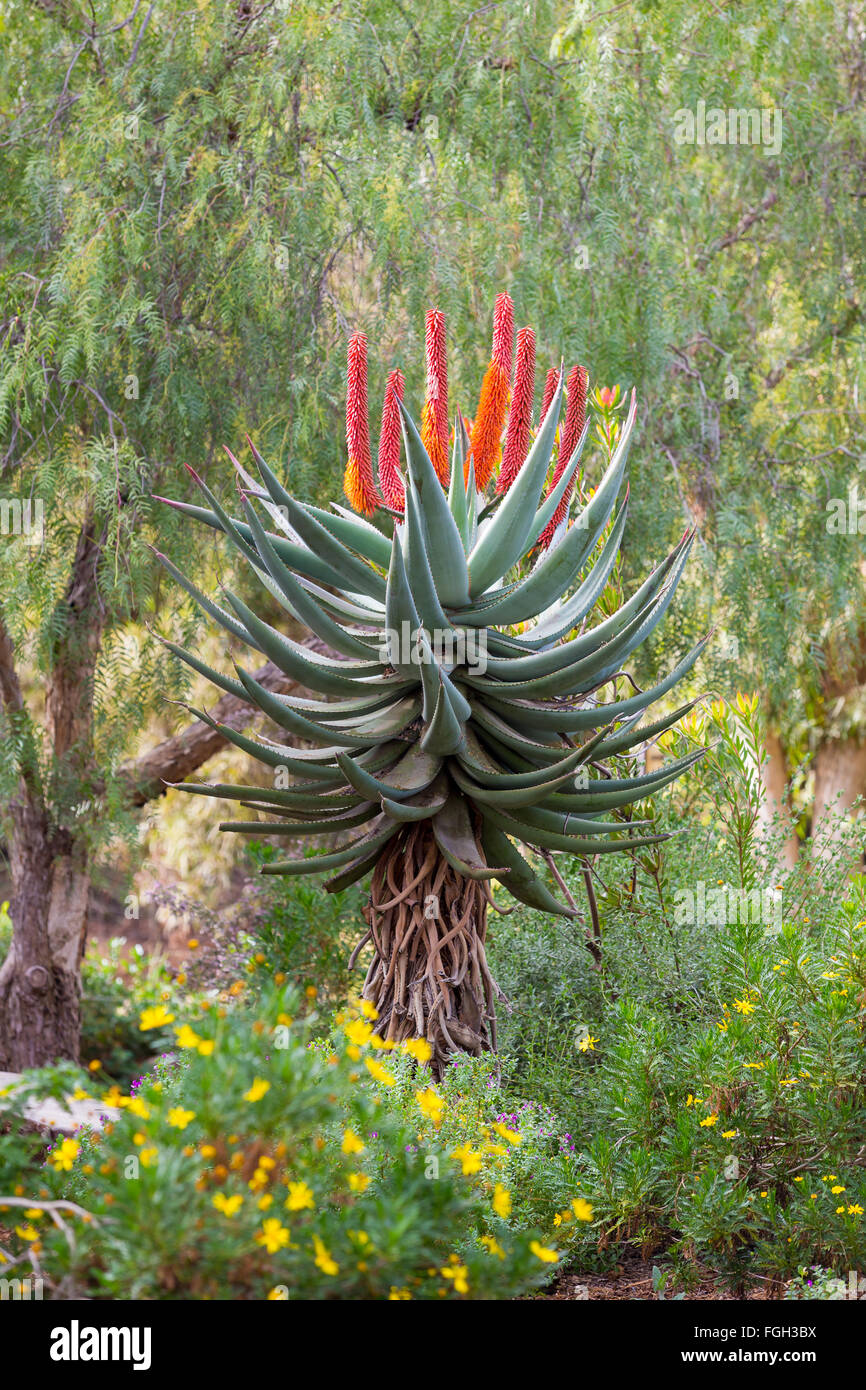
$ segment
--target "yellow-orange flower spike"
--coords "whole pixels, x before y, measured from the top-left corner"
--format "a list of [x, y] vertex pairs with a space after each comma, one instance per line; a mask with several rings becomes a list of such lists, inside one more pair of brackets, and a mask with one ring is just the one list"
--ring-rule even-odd
[[[508, 294], [499, 294], [496, 299], [494, 313], [492, 357], [483, 381], [471, 439], [471, 452], [474, 464], [476, 487], [482, 491], [501, 462], [501, 438], [508, 406], [513, 349], [514, 319], [513, 302]], [[468, 477], [468, 460], [464, 475]]]
[[527, 327], [518, 332], [514, 389], [510, 408], [503, 461], [496, 487], [497, 493], [504, 493], [513, 483], [527, 456], [529, 448], [535, 374], [535, 336], [532, 329]]
[[398, 400], [403, 400], [404, 380], [402, 372], [395, 370], [390, 373], [386, 386], [383, 406], [378, 461], [379, 484], [386, 503], [395, 510], [403, 511], [405, 503], [404, 485], [399, 466], [402, 432]]
[[438, 310], [428, 310], [426, 317], [425, 347], [426, 369], [426, 396], [422, 412], [421, 437], [439, 479], [446, 486], [449, 480], [448, 443], [449, 431], [445, 323], [444, 314]]
[[347, 376], [348, 382], [346, 416], [348, 460], [344, 478], [344, 491], [351, 505], [356, 511], [370, 515], [375, 511], [381, 500], [377, 492], [373, 475], [368, 415], [367, 370], [367, 340], [363, 333], [357, 332], [350, 338], [347, 356]]
[[[583, 431], [586, 415], [587, 385], [588, 373], [583, 366], [577, 365], [571, 369], [566, 382], [567, 398], [566, 415], [555, 469], [547, 496], [556, 487], [571, 458]], [[567, 513], [569, 500], [575, 481], [573, 476], [553, 516], [539, 539], [539, 544], [543, 549], [548, 547], [556, 530]]]

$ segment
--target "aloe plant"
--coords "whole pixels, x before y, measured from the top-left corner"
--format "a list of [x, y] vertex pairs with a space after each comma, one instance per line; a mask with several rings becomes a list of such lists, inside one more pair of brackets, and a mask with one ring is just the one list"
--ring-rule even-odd
[[232, 591], [217, 605], [165, 560], [172, 575], [218, 624], [320, 699], [271, 693], [241, 665], [228, 677], [169, 641], [187, 665], [260, 710], [281, 731], [283, 742], [217, 725], [225, 738], [274, 771], [273, 786], [182, 784], [187, 792], [237, 801], [263, 819], [229, 820], [221, 829], [263, 837], [327, 837], [325, 853], [267, 863], [263, 872], [324, 875], [331, 892], [372, 875], [363, 944], [373, 944], [362, 996], [374, 1004], [385, 1039], [428, 1038], [438, 1072], [455, 1049], [475, 1054], [495, 1046], [495, 986], [484, 947], [492, 879], [522, 904], [570, 918], [577, 909], [557, 897], [539, 861], [558, 851], [586, 864], [593, 856], [639, 849], [663, 839], [648, 822], [623, 819], [624, 809], [679, 777], [699, 753], [645, 775], [615, 776], [606, 761], [658, 736], [691, 708], [691, 703], [641, 726], [642, 715], [690, 670], [707, 638], [651, 689], [617, 697], [616, 675], [664, 616], [683, 571], [694, 534], [689, 531], [622, 606], [592, 627], [585, 623], [608, 583], [626, 523], [628, 491], [618, 509], [637, 412], [634, 392], [603, 474], [579, 508], [575, 486], [586, 436], [586, 370], [572, 371], [564, 422], [559, 431], [565, 384], [562, 370], [548, 373], [541, 420], [532, 428], [535, 344], [531, 329], [520, 330], [513, 384], [513, 308], [505, 295], [497, 297], [492, 355], [471, 429], [459, 413], [449, 429], [443, 317], [434, 310], [427, 317], [427, 387], [420, 432], [403, 402], [404, 376], [392, 371], [385, 389], [377, 482], [373, 472], [368, 421], [366, 339], [358, 333], [349, 342], [346, 493], [354, 509], [335, 504], [330, 512], [295, 499], [250, 441], [257, 477], [234, 459], [243, 515], [231, 517], [199, 477], [207, 505], [171, 504], [224, 534], [281, 608], [331, 649], [332, 656], [312, 650], [263, 620]]

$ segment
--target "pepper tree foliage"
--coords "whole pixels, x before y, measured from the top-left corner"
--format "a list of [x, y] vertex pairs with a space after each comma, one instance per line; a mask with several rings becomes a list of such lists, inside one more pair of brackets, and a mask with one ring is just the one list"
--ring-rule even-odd
[[[505, 283], [538, 329], [539, 349], [594, 364], [598, 382], [641, 383], [641, 476], [624, 564], [633, 576], [694, 518], [701, 529], [685, 613], [648, 646], [653, 667], [689, 649], [711, 610], [740, 638], [739, 657], [717, 664], [720, 683], [760, 682], [788, 739], [805, 746], [815, 726], [859, 736], [858, 679], [863, 617], [862, 541], [826, 532], [826, 498], [846, 497], [859, 469], [864, 228], [863, 5], [753, 0], [728, 8], [671, 0], [615, 5], [514, 2], [480, 8], [448, 1], [416, 10], [382, 0], [321, 6], [104, 3], [90, 11], [64, 1], [0, 6], [1, 177], [6, 191], [0, 240], [0, 497], [42, 499], [46, 534], [35, 548], [2, 537], [2, 616], [28, 680], [35, 682], [75, 619], [65, 588], [77, 540], [88, 525], [97, 541], [99, 606], [104, 622], [93, 678], [95, 761], [110, 773], [178, 677], [142, 624], [168, 597], [145, 544], [157, 528], [150, 494], [182, 459], [204, 467], [221, 444], [250, 429], [262, 449], [289, 462], [293, 487], [307, 495], [332, 493], [340, 471], [340, 343], [361, 323], [377, 344], [376, 361], [417, 360], [424, 305], [437, 301], [460, 331], [453, 344], [454, 385], [478, 379], [485, 287]], [[724, 108], [779, 108], [782, 148], [676, 144], [677, 112], [703, 103]], [[5, 783], [13, 776], [29, 731], [7, 708]], [[68, 817], [81, 789], [54, 766], [55, 812]], [[186, 560], [187, 535], [159, 524], [162, 547]], [[205, 572], [211, 555], [199, 546], [192, 561]]]

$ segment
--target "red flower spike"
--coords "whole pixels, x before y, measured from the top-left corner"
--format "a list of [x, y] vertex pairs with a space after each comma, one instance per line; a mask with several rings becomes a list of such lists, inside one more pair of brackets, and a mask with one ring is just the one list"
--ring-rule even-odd
[[547, 374], [543, 394], [540, 416], [540, 422], [544, 420], [555, 393], [558, 382], [559, 374], [558, 369], [554, 368], [550, 368]]
[[532, 328], [522, 328], [518, 334], [516, 359], [515, 380], [509, 416], [503, 461], [496, 486], [496, 492], [502, 494], [510, 488], [527, 457], [529, 447], [535, 376], [535, 336]]
[[513, 348], [514, 342], [514, 306], [509, 294], [503, 293], [496, 297], [494, 312], [492, 358], [500, 364], [510, 382], [512, 371]]
[[399, 468], [402, 432], [398, 400], [403, 400], [404, 380], [402, 372], [395, 370], [390, 373], [385, 389], [378, 457], [378, 474], [381, 491], [388, 506], [402, 513], [405, 505], [404, 485]]
[[350, 337], [347, 355], [347, 374], [348, 382], [346, 415], [348, 459], [344, 477], [344, 492], [355, 511], [371, 515], [382, 501], [377, 492], [373, 475], [369, 430], [367, 380], [367, 336], [359, 332]]
[[445, 324], [444, 314], [438, 310], [428, 310], [426, 317], [425, 346], [426, 368], [426, 397], [422, 413], [421, 437], [438, 477], [443, 484], [447, 486], [450, 474], [448, 451], [449, 430]]
[[[547, 496], [553, 491], [570, 461], [584, 428], [586, 416], [587, 384], [587, 373], [584, 367], [577, 365], [572, 368], [566, 381], [567, 397], [566, 413], [556, 465]], [[538, 541], [543, 549], [549, 546], [557, 528], [567, 514], [569, 501], [575, 480], [573, 476], [554, 514]]]

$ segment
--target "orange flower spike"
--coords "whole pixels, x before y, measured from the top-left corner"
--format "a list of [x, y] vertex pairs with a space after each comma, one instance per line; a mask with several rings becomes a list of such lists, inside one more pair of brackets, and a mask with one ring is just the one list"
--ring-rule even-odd
[[373, 474], [369, 432], [367, 378], [367, 340], [363, 333], [358, 332], [351, 336], [348, 346], [347, 361], [348, 388], [346, 413], [348, 461], [344, 477], [344, 491], [352, 507], [357, 511], [370, 515], [375, 511], [381, 500], [376, 490]]
[[[476, 488], [483, 492], [501, 459], [501, 438], [508, 406], [513, 349], [514, 325], [513, 302], [508, 294], [499, 294], [495, 301], [492, 357], [483, 381], [471, 439], [471, 451], [474, 462]], [[468, 459], [466, 473], [468, 477]]]
[[449, 481], [448, 443], [449, 434], [446, 347], [444, 314], [438, 310], [428, 310], [426, 317], [425, 347], [426, 367], [426, 397], [422, 412], [422, 424], [421, 437], [439, 479], [446, 486]]
[[513, 483], [527, 456], [529, 447], [535, 376], [535, 336], [532, 328], [524, 328], [518, 333], [514, 390], [510, 408], [503, 461], [496, 487], [497, 493], [504, 494]]
[[385, 389], [378, 457], [378, 472], [380, 489], [388, 506], [402, 512], [405, 505], [404, 486], [399, 466], [402, 437], [402, 429], [398, 401], [403, 399], [404, 379], [402, 372], [395, 370], [390, 373]]
[[[555, 469], [547, 496], [556, 487], [570, 461], [584, 428], [586, 416], [587, 384], [587, 373], [584, 367], [578, 365], [573, 367], [566, 381], [567, 397], [566, 415]], [[575, 481], [573, 476], [553, 517], [539, 539], [539, 544], [543, 549], [549, 546], [557, 528], [567, 514], [569, 500]]]

